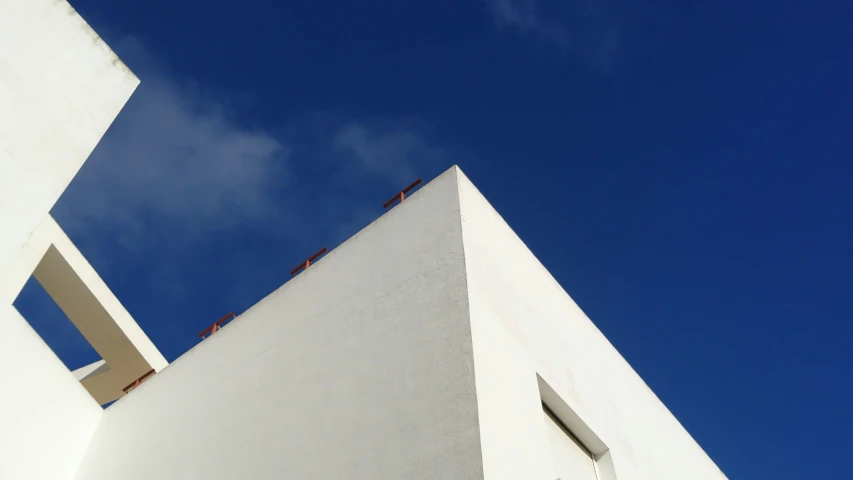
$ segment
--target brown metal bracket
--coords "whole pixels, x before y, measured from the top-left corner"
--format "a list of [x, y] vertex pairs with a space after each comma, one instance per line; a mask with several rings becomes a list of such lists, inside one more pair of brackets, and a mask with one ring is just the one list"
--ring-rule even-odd
[[230, 311], [230, 313], [220, 319], [209, 327], [202, 331], [199, 335], [204, 340], [206, 334], [209, 336], [213, 334], [217, 331], [222, 328], [222, 324], [236, 317], [234, 313]]
[[296, 267], [290, 272], [293, 277], [302, 270], [304, 270], [311, 266], [313, 262], [315, 262], [319, 257], [328, 252], [327, 248], [322, 248], [322, 249], [300, 264]]
[[406, 194], [408, 193], [417, 186], [422, 183], [422, 179], [419, 178], [414, 182], [408, 186], [389, 200], [382, 205], [386, 210], [390, 206], [396, 201], [402, 202], [406, 198]]
[[152, 369], [127, 386], [123, 388], [123, 392], [127, 393], [132, 390], [136, 388], [149, 377], [156, 373], [154, 369]]

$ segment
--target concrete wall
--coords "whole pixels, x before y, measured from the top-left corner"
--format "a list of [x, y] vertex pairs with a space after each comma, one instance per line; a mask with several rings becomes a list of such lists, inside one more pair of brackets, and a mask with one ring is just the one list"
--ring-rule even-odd
[[0, 0], [0, 221], [4, 227], [0, 239], [0, 275], [4, 271], [35, 228], [49, 211], [80, 168], [139, 83], [137, 79], [65, 0]]
[[489, 480], [506, 479], [552, 480], [556, 478], [545, 442], [545, 430], [540, 403], [542, 397], [561, 418], [588, 447], [600, 457], [599, 477], [603, 480], [617, 480], [719, 480], [726, 478], [653, 393], [468, 180], [460, 173], [459, 187], [473, 339], [477, 392], [480, 412], [485, 478]]
[[482, 469], [461, 229], [455, 172], [450, 171], [429, 184], [196, 347], [106, 410], [76, 480], [223, 479], [307, 479], [390, 480], [481, 479]]
[[86, 159], [139, 82], [64, 0], [0, 0], [0, 226], [0, 380], [3, 384], [0, 399], [0, 479], [59, 480], [72, 478], [103, 411], [11, 304], [20, 289], [10, 270], [26, 256], [24, 246]]

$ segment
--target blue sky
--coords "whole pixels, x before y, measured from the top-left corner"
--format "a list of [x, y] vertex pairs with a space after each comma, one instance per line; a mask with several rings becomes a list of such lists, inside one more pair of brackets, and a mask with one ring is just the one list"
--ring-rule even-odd
[[[170, 361], [196, 344], [198, 332], [228, 311], [244, 311], [289, 278], [289, 269], [322, 246], [334, 247], [383, 212], [381, 203], [416, 177], [431, 178], [457, 162], [527, 244], [730, 478], [840, 478], [853, 469], [851, 408], [853, 246], [853, 61], [853, 3], [848, 1], [798, 2], [632, 2], [620, 0], [479, 0], [383, 2], [273, 2], [127, 0], [123, 2], [71, 1], [143, 81], [141, 86], [54, 210], [55, 217]], [[62, 323], [33, 284], [18, 301], [24, 313], [70, 367], [98, 359], [68, 322]]]

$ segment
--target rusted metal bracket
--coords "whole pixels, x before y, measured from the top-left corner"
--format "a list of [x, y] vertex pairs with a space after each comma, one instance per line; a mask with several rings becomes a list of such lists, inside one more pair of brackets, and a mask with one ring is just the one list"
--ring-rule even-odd
[[313, 262], [315, 262], [321, 255], [326, 254], [328, 250], [324, 247], [319, 251], [300, 264], [296, 267], [290, 272], [293, 277], [302, 270], [304, 270], [311, 266]]
[[222, 324], [236, 317], [234, 313], [230, 311], [230, 313], [220, 319], [213, 324], [209, 327], [202, 331], [199, 335], [202, 339], [206, 339], [205, 335], [209, 336], [213, 334], [217, 331], [222, 328]]
[[408, 186], [385, 203], [383, 206], [386, 210], [390, 206], [396, 201], [402, 202], [406, 198], [406, 194], [407, 194], [413, 189], [417, 186], [422, 183], [422, 179], [419, 178], [414, 182]]
[[152, 369], [127, 386], [123, 388], [123, 392], [127, 393], [132, 390], [136, 388], [149, 377], [156, 373], [154, 369]]

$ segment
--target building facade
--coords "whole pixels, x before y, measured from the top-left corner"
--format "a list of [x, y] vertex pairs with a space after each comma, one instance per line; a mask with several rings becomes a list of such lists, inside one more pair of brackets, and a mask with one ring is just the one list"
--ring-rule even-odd
[[[167, 363], [49, 216], [49, 210], [137, 85], [138, 81], [63, 0], [0, 0], [0, 100], [21, 109], [40, 108], [30, 121], [15, 122], [16, 112], [0, 111], [0, 156], [6, 184], [29, 182], [34, 186], [3, 193], [2, 219], [17, 226], [0, 237], [3, 305], [0, 353], [5, 394], [0, 419], [0, 478], [80, 480], [204, 479], [493, 480], [720, 480], [726, 477], [457, 167], [449, 169], [172, 363]], [[69, 372], [11, 305], [28, 275], [35, 275], [105, 360], [82, 371]], [[153, 369], [156, 373], [124, 395], [123, 387]], [[105, 410], [99, 406], [111, 397], [122, 397]], [[70, 86], [56, 80], [65, 76], [76, 76]]]
[[[145, 372], [164, 368], [167, 362], [48, 213], [73, 178], [140, 82], [65, 0], [0, 0], [0, 239], [0, 406], [0, 479], [72, 479], [103, 415], [101, 405], [122, 396], [125, 385]], [[101, 356], [102, 361], [71, 373], [12, 304], [31, 275], [35, 277]]]

